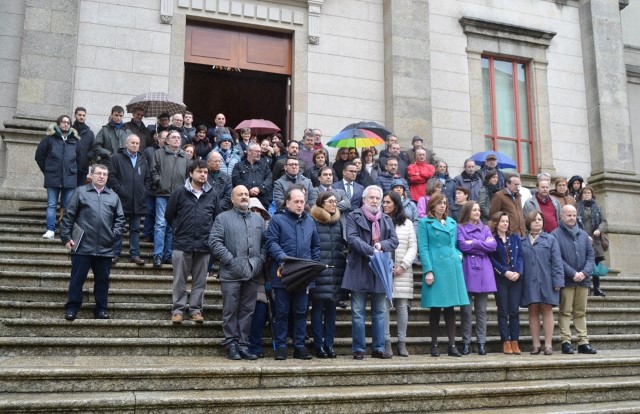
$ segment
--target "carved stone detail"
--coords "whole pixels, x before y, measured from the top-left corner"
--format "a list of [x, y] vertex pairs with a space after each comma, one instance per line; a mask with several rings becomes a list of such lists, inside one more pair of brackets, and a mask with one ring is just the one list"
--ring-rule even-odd
[[166, 24], [170, 24], [172, 23], [173, 15], [173, 0], [161, 0], [160, 5], [160, 17], [161, 23]]
[[308, 17], [308, 43], [311, 44], [318, 45], [320, 40], [320, 18], [321, 10], [324, 0], [308, 0], [308, 8], [309, 12]]

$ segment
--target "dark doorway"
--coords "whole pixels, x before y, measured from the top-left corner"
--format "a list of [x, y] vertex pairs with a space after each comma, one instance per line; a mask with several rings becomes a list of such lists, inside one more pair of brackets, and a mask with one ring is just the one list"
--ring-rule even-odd
[[249, 70], [231, 71], [215, 69], [208, 65], [189, 63], [185, 63], [184, 103], [194, 115], [194, 125], [204, 124], [212, 127], [216, 113], [224, 113], [226, 117], [226, 126], [233, 128], [243, 120], [257, 118], [267, 119], [273, 122], [281, 128], [284, 136], [288, 136], [289, 124], [288, 114], [289, 102], [289, 76]]

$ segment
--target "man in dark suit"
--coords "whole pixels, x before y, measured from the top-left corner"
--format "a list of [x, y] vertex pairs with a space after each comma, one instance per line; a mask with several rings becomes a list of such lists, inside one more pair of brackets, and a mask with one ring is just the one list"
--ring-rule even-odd
[[343, 190], [350, 200], [352, 211], [358, 209], [362, 203], [362, 194], [364, 190], [364, 187], [356, 182], [355, 181], [357, 174], [357, 167], [351, 162], [345, 162], [343, 169], [343, 179], [333, 184], [331, 188]]

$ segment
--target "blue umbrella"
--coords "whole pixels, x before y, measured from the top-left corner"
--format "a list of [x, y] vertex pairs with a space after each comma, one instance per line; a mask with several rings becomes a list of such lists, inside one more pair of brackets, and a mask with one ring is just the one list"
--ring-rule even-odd
[[388, 298], [391, 303], [393, 299], [393, 278], [392, 274], [393, 270], [393, 265], [390, 253], [375, 250], [373, 256], [369, 256], [369, 265], [375, 275], [383, 286], [387, 298]]
[[479, 166], [483, 166], [488, 155], [495, 155], [497, 159], [497, 167], [506, 169], [511, 168], [517, 168], [517, 164], [508, 156], [500, 152], [494, 151], [483, 151], [472, 155], [470, 158], [472, 160]]

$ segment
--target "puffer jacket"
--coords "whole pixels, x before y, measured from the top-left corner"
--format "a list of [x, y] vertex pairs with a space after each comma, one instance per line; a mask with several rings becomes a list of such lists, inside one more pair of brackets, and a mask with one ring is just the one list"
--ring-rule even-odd
[[125, 219], [120, 199], [114, 191], [105, 187], [99, 194], [91, 183], [90, 183], [76, 189], [72, 195], [60, 225], [60, 235], [63, 245], [71, 239], [75, 222], [85, 231], [77, 250], [74, 254], [83, 255], [115, 257], [115, 241], [123, 236], [125, 228]]
[[310, 213], [315, 222], [320, 241], [320, 262], [333, 266], [322, 271], [316, 278], [313, 287], [312, 293], [315, 300], [334, 301], [339, 300], [342, 282], [346, 265], [346, 258], [345, 249], [346, 245], [343, 235], [340, 210], [336, 210], [335, 214], [331, 215], [323, 208], [314, 205], [311, 209]]
[[171, 151], [171, 149], [165, 146], [156, 150], [153, 155], [153, 162], [151, 168], [151, 173], [152, 181], [156, 188], [156, 196], [169, 196], [177, 189], [183, 186], [187, 174], [188, 158], [186, 153], [180, 149], [176, 152]]
[[[565, 287], [573, 287], [578, 286], [591, 287], [591, 276], [595, 263], [595, 255], [589, 237], [585, 231], [578, 228], [575, 234], [561, 222], [556, 230], [551, 233], [556, 239], [560, 248], [564, 271]], [[586, 277], [580, 282], [575, 282], [573, 278], [577, 272], [583, 272]]]
[[78, 161], [81, 157], [81, 148], [79, 142], [79, 136], [76, 130], [71, 128], [65, 141], [59, 127], [55, 124], [51, 124], [48, 128], [45, 136], [38, 145], [35, 155], [35, 159], [40, 169], [44, 175], [44, 187], [69, 188], [75, 188], [77, 185]]
[[266, 260], [266, 249], [264, 241], [264, 219], [258, 214], [254, 214], [249, 210], [243, 212], [233, 207], [231, 210], [224, 212], [217, 216], [209, 234], [209, 247], [214, 256], [220, 260], [219, 278], [221, 282], [240, 281], [245, 281], [262, 276], [264, 264]]
[[403, 298], [412, 299], [414, 292], [414, 280], [412, 264], [417, 254], [417, 240], [413, 222], [408, 218], [401, 226], [396, 225], [395, 228], [398, 239], [398, 245], [394, 253], [394, 265], [404, 267], [405, 272], [398, 276], [394, 276], [393, 281], [393, 298]]

